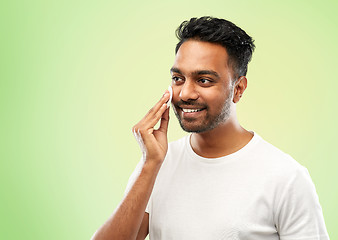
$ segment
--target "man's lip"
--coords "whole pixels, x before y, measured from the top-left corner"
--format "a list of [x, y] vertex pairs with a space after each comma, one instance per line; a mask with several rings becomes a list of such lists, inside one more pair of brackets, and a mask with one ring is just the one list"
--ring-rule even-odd
[[[194, 115], [201, 112], [207, 108], [203, 107], [205, 108], [190, 108], [192, 107], [188, 108], [184, 107], [184, 108], [179, 107], [179, 110], [185, 115]], [[182, 109], [191, 110], [195, 110], [197, 111], [187, 112], [189, 111], [185, 111]]]
[[178, 108], [183, 109], [194, 109], [192, 110], [198, 109], [203, 110], [207, 108], [204, 106], [178, 106]]
[[183, 109], [190, 110], [196, 110], [201, 111], [207, 109], [205, 107], [203, 108], [199, 108], [185, 107], [181, 108], [183, 107], [179, 107], [180, 110], [183, 111]]

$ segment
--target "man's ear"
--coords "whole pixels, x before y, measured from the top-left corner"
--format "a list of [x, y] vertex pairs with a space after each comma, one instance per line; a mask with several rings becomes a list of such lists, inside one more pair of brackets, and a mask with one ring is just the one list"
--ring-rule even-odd
[[247, 86], [247, 78], [245, 76], [241, 76], [236, 82], [235, 84], [234, 91], [233, 101], [234, 103], [238, 103], [244, 92]]

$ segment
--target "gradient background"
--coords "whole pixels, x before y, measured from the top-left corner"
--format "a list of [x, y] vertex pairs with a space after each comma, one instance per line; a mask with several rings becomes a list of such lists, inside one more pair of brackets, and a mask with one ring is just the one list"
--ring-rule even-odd
[[[316, 186], [331, 239], [338, 239], [338, 233], [334, 232], [337, 222], [338, 207], [337, 172], [338, 162], [334, 152], [337, 145], [338, 122], [337, 105], [338, 32], [337, 1], [246, 1], [242, 0], [222, 1], [151, 1], [14, 1], [1, 1], [0, 10], [1, 29], [0, 100], [1, 119], [0, 130], [0, 182], [1, 186], [0, 227], [1, 239], [89, 239], [95, 231], [110, 215], [120, 201], [128, 179], [140, 157], [140, 150], [131, 132], [132, 126], [137, 123], [161, 96], [170, 83], [169, 71], [174, 59], [174, 48], [177, 41], [174, 34], [176, 28], [182, 21], [194, 16], [210, 15], [229, 19], [253, 36], [257, 47], [248, 71], [248, 87], [238, 107], [238, 116], [243, 127], [255, 131], [265, 139], [289, 154], [308, 169]], [[171, 110], [169, 141], [185, 136]]]

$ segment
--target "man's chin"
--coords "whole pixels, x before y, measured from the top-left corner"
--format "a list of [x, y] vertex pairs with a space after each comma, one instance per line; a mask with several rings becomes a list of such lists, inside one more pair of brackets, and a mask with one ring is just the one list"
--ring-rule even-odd
[[175, 113], [181, 127], [185, 132], [194, 133], [200, 133], [208, 131], [213, 129], [215, 125], [205, 119], [201, 120], [203, 119], [196, 120], [198, 119], [190, 119], [186, 118], [182, 119], [177, 112], [176, 110]]
[[179, 122], [181, 127], [185, 132], [194, 133], [200, 133], [205, 132], [209, 130], [211, 130], [210, 126], [206, 125], [202, 125], [201, 123], [201, 125], [189, 124], [185, 124], [180, 121]]

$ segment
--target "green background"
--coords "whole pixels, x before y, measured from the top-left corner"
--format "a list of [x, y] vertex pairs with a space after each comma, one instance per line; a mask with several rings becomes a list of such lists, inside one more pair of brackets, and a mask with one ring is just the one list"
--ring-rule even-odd
[[[0, 84], [0, 160], [1, 214], [0, 231], [1, 239], [89, 239], [95, 231], [110, 215], [120, 201], [130, 174], [140, 158], [140, 150], [131, 132], [132, 126], [138, 122], [160, 97], [170, 83], [169, 71], [174, 59], [174, 48], [177, 41], [173, 32], [179, 24], [190, 17], [208, 15], [229, 19], [255, 38], [256, 48], [248, 73], [248, 88], [237, 107], [240, 123], [247, 129], [255, 131], [265, 139], [289, 154], [308, 169], [316, 186], [326, 223], [331, 239], [338, 239], [336, 231], [338, 208], [337, 172], [338, 162], [334, 154], [337, 143], [337, 86], [338, 22], [336, 1], [252, 1], [236, 0], [161, 1], [37, 1], [28, 1], [2, 1], [0, 7], [1, 41]], [[169, 141], [177, 139], [185, 134], [180, 128], [175, 117], [171, 111]]]

